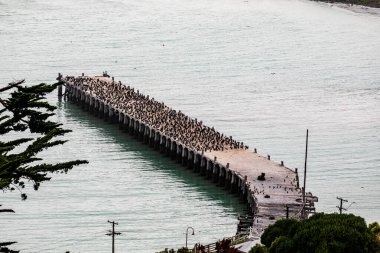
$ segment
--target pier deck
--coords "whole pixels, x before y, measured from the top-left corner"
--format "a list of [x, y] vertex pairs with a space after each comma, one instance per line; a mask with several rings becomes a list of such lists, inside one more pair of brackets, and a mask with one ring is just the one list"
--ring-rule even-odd
[[314, 212], [314, 202], [319, 200], [310, 193], [306, 193], [306, 201], [303, 203], [303, 193], [299, 186], [299, 179], [297, 170], [292, 170], [284, 166], [284, 164], [271, 161], [269, 156], [261, 156], [239, 142], [218, 132], [214, 129], [203, 125], [201, 121], [197, 121], [158, 102], [148, 96], [143, 95], [132, 88], [123, 86], [120, 82], [115, 82], [113, 78], [103, 77], [91, 77], [85, 76], [64, 78], [60, 75], [58, 79], [64, 82], [66, 87], [65, 96], [69, 100], [75, 102], [90, 112], [110, 122], [119, 124], [120, 128], [138, 138], [161, 152], [169, 156], [215, 183], [230, 191], [238, 194], [248, 205], [253, 217], [250, 236], [253, 240], [257, 240], [267, 226], [282, 218], [291, 217], [298, 219], [306, 218], [309, 213]]
[[[292, 217], [298, 219], [302, 219], [303, 198], [302, 191], [299, 187], [298, 176], [296, 172], [278, 163], [272, 161], [250, 150], [229, 150], [225, 151], [213, 151], [204, 153], [206, 156], [217, 158], [218, 163], [223, 164], [229, 163], [229, 169], [242, 176], [246, 177], [246, 181], [249, 186], [249, 193], [254, 196], [256, 206], [255, 221], [252, 232], [259, 237], [268, 225], [273, 223], [280, 218], [285, 218], [288, 209], [288, 217]], [[313, 206], [313, 202], [317, 199], [311, 199], [311, 194], [308, 192], [308, 202], [307, 206]], [[258, 177], [265, 172], [265, 181], [258, 180]]]

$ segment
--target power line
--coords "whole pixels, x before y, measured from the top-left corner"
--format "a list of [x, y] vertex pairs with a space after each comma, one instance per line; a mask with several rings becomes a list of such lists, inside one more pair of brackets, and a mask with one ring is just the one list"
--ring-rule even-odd
[[107, 231], [110, 232], [105, 235], [112, 236], [112, 253], [115, 253], [115, 235], [121, 235], [121, 233], [119, 232], [115, 232], [115, 224], [118, 225], [118, 223], [114, 221], [107, 221], [112, 224], [112, 231], [110, 230]]

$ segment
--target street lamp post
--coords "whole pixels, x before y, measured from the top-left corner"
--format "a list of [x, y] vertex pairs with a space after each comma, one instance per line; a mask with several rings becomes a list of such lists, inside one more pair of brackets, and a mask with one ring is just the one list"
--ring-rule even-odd
[[187, 244], [188, 234], [188, 230], [191, 229], [192, 231], [192, 235], [194, 235], [194, 229], [191, 227], [187, 227], [186, 232], [186, 250], [187, 248]]

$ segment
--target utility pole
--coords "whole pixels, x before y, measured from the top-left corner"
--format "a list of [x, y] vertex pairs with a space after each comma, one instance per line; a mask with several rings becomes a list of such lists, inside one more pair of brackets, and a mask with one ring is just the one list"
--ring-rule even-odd
[[119, 235], [122, 233], [118, 232], [115, 232], [115, 224], [118, 225], [118, 223], [113, 221], [107, 221], [112, 224], [112, 231], [110, 230], [108, 230], [109, 233], [105, 235], [112, 236], [112, 253], [115, 253], [115, 235]]
[[306, 196], [305, 198], [306, 192], [306, 181], [307, 167], [307, 163], [308, 147], [308, 130], [307, 128], [306, 141], [306, 145], [305, 156], [304, 173], [304, 177], [303, 194], [303, 203], [306, 203]]
[[290, 206], [286, 205], [286, 219], [289, 219], [289, 207]]
[[343, 202], [347, 202], [349, 201], [340, 197], [337, 197], [338, 200], [340, 200], [340, 206], [336, 206], [339, 210], [340, 214], [342, 214], [342, 210], [347, 211], [347, 209], [345, 208], [343, 208]]

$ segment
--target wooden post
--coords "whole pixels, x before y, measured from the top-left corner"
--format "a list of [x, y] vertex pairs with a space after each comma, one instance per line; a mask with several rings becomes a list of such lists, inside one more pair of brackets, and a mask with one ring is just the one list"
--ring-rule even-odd
[[57, 79], [59, 83], [58, 86], [58, 97], [62, 97], [63, 96], [62, 87], [62, 77], [61, 73], [58, 73], [58, 75]]

